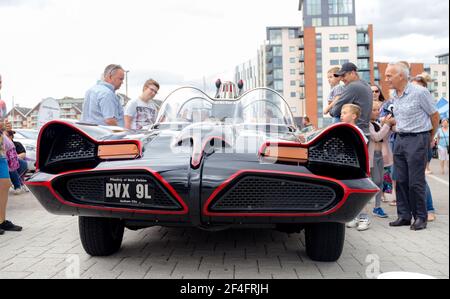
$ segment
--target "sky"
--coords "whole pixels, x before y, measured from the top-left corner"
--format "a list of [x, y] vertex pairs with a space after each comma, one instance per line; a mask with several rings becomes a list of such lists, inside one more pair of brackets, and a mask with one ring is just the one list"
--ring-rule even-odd
[[[298, 10], [298, 0], [189, 0], [166, 0], [162, 1], [130, 0], [0, 0], [0, 71], [3, 81], [2, 98], [11, 109], [13, 101], [23, 107], [32, 108], [44, 98], [83, 97], [86, 90], [97, 82], [106, 65], [113, 63], [121, 64], [129, 72], [128, 87], [130, 97], [138, 96], [146, 79], [154, 78], [160, 82], [162, 87], [158, 98], [162, 99], [176, 87], [193, 81], [200, 82], [203, 77], [228, 76], [235, 66], [256, 56], [257, 48], [264, 42], [266, 26], [300, 26], [301, 14]], [[436, 54], [448, 53], [449, 35], [449, 4], [447, 0], [429, 0], [425, 2], [417, 0], [356, 0], [357, 24], [373, 24], [375, 32], [375, 61], [403, 61], [436, 63]], [[125, 84], [120, 91], [125, 94]]]

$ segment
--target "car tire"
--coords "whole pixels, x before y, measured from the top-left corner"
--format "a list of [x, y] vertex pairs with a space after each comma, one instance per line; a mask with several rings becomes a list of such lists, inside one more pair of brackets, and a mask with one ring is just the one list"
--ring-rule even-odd
[[83, 247], [88, 254], [95, 257], [98, 256], [109, 256], [119, 251], [122, 243], [125, 227], [123, 221], [116, 219], [103, 218], [83, 217], [79, 217], [79, 228], [80, 236]]
[[339, 259], [343, 251], [345, 236], [345, 224], [335, 223], [321, 223], [317, 224], [312, 224], [307, 226], [305, 232], [306, 250], [308, 255], [312, 260], [322, 262], [334, 262]]

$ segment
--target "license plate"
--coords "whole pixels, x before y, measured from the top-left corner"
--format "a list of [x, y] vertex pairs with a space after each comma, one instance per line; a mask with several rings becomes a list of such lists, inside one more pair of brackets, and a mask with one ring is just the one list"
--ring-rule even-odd
[[105, 178], [105, 193], [104, 197], [106, 202], [123, 204], [126, 205], [143, 205], [151, 203], [154, 199], [155, 194], [154, 193], [155, 188], [154, 184], [151, 180], [144, 178], [123, 178], [116, 177], [112, 178]]

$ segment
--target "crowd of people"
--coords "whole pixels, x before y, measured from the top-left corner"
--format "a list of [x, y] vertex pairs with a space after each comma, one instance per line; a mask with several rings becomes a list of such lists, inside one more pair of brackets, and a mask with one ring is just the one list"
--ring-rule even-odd
[[[390, 223], [391, 227], [407, 226], [416, 231], [426, 229], [428, 223], [436, 219], [431, 191], [426, 180], [426, 175], [431, 173], [429, 166], [432, 156], [432, 148], [437, 145], [442, 174], [445, 174], [445, 168], [449, 166], [448, 127], [448, 119], [441, 120], [433, 99], [427, 87], [432, 80], [428, 74], [424, 73], [412, 78], [408, 62], [398, 62], [388, 66], [385, 76], [387, 84], [392, 91], [391, 97], [387, 100], [379, 86], [369, 84], [359, 78], [357, 65], [348, 62], [339, 69], [333, 68], [328, 73], [328, 78], [331, 88], [328, 105], [324, 112], [331, 115], [334, 123], [341, 122], [352, 124], [365, 135], [368, 146], [372, 180], [382, 190], [377, 194], [372, 213], [376, 217], [389, 218], [382, 207], [382, 202], [387, 202], [385, 193], [392, 193], [396, 199], [389, 204], [397, 207], [398, 219]], [[370, 228], [371, 220], [366, 208], [357, 218], [346, 225], [350, 228], [357, 228], [360, 232]]]
[[[384, 96], [380, 86], [370, 85], [359, 77], [357, 66], [351, 62], [328, 71], [328, 78], [331, 88], [325, 113], [333, 116], [333, 123], [343, 122], [354, 125], [364, 136], [368, 145], [372, 180], [382, 190], [377, 194], [372, 213], [375, 217], [385, 218], [389, 217], [382, 208], [382, 202], [387, 202], [386, 194], [394, 194], [395, 200], [389, 204], [397, 207], [398, 217], [396, 221], [390, 223], [391, 227], [410, 226], [412, 230], [422, 230], [427, 228], [427, 222], [436, 220], [431, 192], [426, 180], [426, 173], [430, 173], [429, 164], [431, 159], [433, 146], [438, 147], [441, 170], [444, 175], [449, 166], [449, 144], [448, 119], [443, 119], [439, 128], [440, 116], [435, 107], [433, 98], [427, 88], [432, 79], [426, 73], [410, 78], [410, 66], [405, 61], [388, 65], [386, 72], [386, 81], [393, 93], [389, 100]], [[123, 107], [116, 93], [121, 87], [125, 78], [125, 71], [120, 65], [112, 64], [106, 67], [100, 80], [86, 92], [82, 116], [82, 122], [100, 125], [115, 126], [133, 130], [145, 129], [155, 123], [160, 103], [154, 99], [160, 88], [160, 84], [151, 78], [144, 83], [141, 95]], [[28, 191], [23, 182], [22, 176], [27, 170], [23, 157], [24, 151], [23, 146], [13, 140], [14, 134], [9, 123], [5, 120], [6, 112], [0, 102], [0, 129], [2, 133], [0, 137], [0, 235], [7, 231], [22, 231], [21, 227], [14, 224], [6, 219], [6, 208], [10, 187], [16, 194]], [[363, 231], [369, 229], [372, 222], [366, 208], [358, 217], [346, 226]], [[309, 133], [315, 129], [307, 116], [304, 120], [302, 133]], [[0, 75], [0, 89], [3, 80]]]

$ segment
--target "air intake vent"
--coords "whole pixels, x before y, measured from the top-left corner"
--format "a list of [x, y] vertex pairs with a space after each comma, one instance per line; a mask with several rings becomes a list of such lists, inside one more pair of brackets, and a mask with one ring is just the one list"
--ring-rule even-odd
[[66, 160], [70, 160], [91, 159], [95, 158], [95, 151], [96, 147], [94, 143], [89, 141], [87, 138], [83, 138], [80, 134], [73, 133], [65, 136], [55, 145], [51, 154], [49, 161], [51, 163], [58, 162]]
[[329, 138], [315, 146], [310, 148], [309, 155], [309, 161], [312, 162], [327, 163], [339, 165], [349, 166], [359, 168], [360, 165], [356, 151], [353, 145], [345, 142], [341, 139], [337, 137], [332, 137], [334, 138]]
[[320, 182], [302, 178], [273, 178], [248, 175], [239, 179], [211, 204], [211, 211], [216, 212], [319, 212], [324, 210], [339, 202], [342, 198], [343, 192], [341, 187], [328, 182]]

